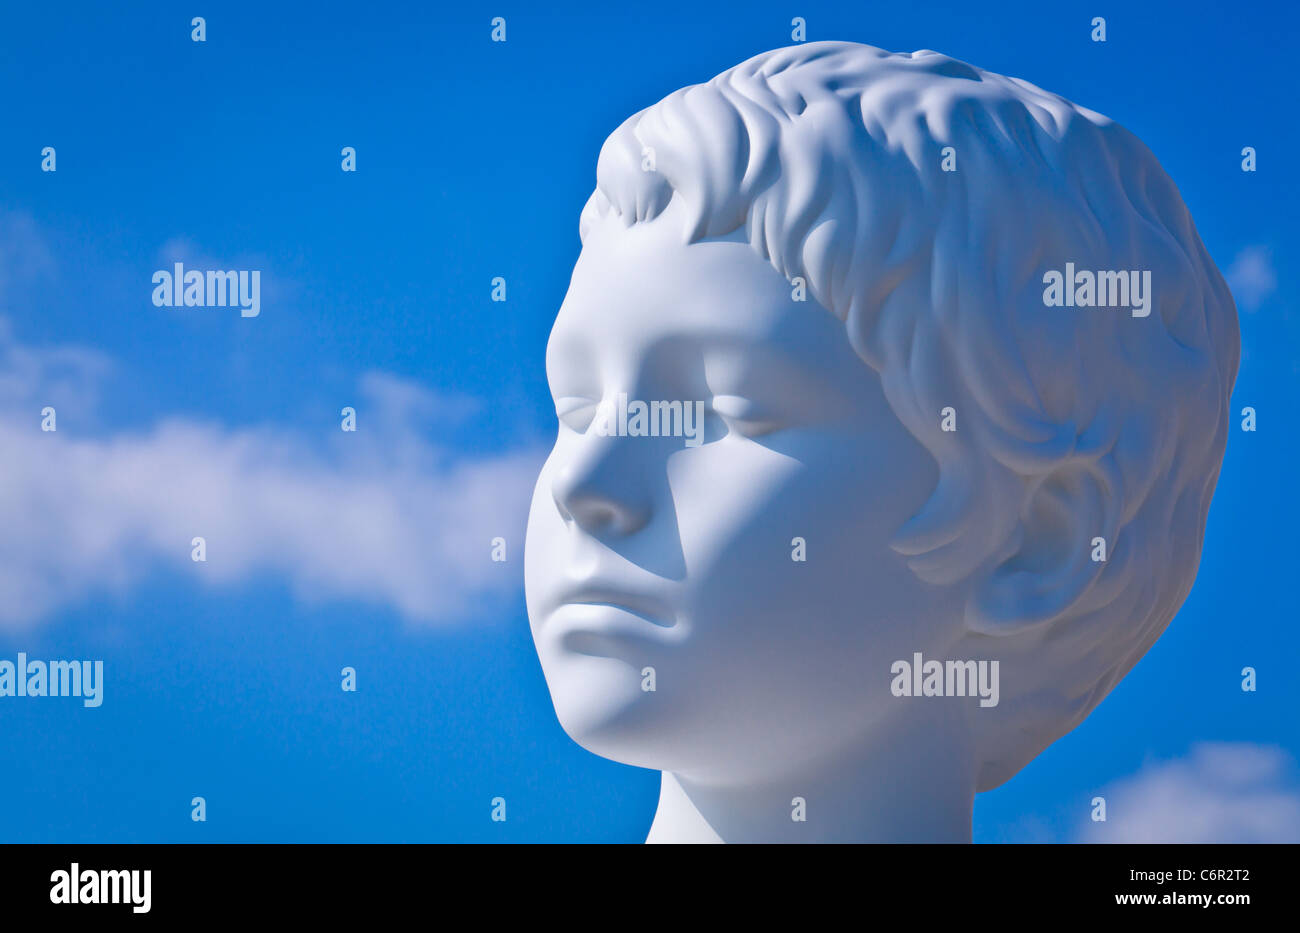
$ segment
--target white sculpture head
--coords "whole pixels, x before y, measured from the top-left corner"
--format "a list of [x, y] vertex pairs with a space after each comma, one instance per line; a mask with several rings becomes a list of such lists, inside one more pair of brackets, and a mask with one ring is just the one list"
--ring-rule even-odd
[[[929, 50], [900, 55], [853, 43], [819, 42], [768, 52], [632, 116], [605, 143], [579, 230], [584, 244], [547, 347], [547, 371], [561, 426], [536, 487], [526, 539], [526, 592], [533, 634], [559, 719], [571, 738], [598, 755], [666, 773], [652, 839], [969, 839], [972, 795], [1000, 784], [1085, 718], [1157, 639], [1189, 592], [1224, 448], [1239, 351], [1235, 306], [1174, 185], [1142, 143], [1114, 122], [1022, 81], [988, 73]], [[901, 663], [997, 661], [996, 696], [901, 696]], [[1054, 306], [1050, 291], [1065, 274], [1071, 306]], [[645, 436], [649, 425], [681, 428], [677, 436]]]

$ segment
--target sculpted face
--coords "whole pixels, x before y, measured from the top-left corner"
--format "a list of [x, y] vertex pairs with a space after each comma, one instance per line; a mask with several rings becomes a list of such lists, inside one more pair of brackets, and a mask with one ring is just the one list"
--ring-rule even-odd
[[[813, 301], [794, 301], [791, 284], [738, 237], [684, 244], [677, 204], [654, 221], [627, 227], [611, 216], [590, 231], [550, 338], [546, 369], [560, 419], [558, 438], [535, 488], [526, 543], [526, 592], [533, 635], [559, 719], [571, 738], [599, 755], [708, 782], [738, 780], [834, 755], [881, 728], [901, 705], [889, 692], [889, 663], [918, 651], [938, 657], [958, 639], [959, 596], [919, 582], [887, 542], [935, 488], [938, 467], [888, 408], [877, 374], [853, 352], [840, 321]], [[622, 396], [629, 401], [703, 402], [703, 437], [696, 447], [680, 436], [621, 436], [600, 426]], [[800, 537], [808, 559], [793, 560]]]
[[[897, 54], [853, 43], [816, 42], [766, 52], [631, 116], [605, 140], [578, 227], [584, 245], [548, 344], [547, 371], [561, 426], [534, 493], [526, 542], [525, 583], [533, 636], [559, 720], [572, 738], [597, 755], [665, 772], [649, 841], [970, 841], [974, 793], [999, 786], [1089, 714], [1159, 637], [1189, 591], [1227, 436], [1239, 345], [1232, 297], [1195, 231], [1176, 186], [1134, 134], [1099, 114], [1035, 87], [928, 50]], [[1073, 270], [1095, 270], [1129, 286], [1108, 311], [1049, 297]], [[937, 163], [949, 146], [980, 169], [955, 176]]]

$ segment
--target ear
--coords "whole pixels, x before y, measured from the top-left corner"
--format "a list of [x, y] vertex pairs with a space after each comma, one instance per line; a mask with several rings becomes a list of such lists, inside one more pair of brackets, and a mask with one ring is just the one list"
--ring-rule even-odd
[[1109, 458], [1098, 460], [1070, 459], [1030, 482], [1017, 527], [999, 559], [977, 576], [964, 612], [967, 628], [981, 634], [997, 636], [1016, 634], [1070, 616], [1097, 587], [1114, 547], [1121, 508], [1119, 479]]

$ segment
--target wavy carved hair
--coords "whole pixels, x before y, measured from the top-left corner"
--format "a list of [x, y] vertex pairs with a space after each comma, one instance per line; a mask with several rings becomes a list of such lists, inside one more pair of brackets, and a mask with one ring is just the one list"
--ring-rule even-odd
[[[1187, 595], [1196, 573], [1208, 509], [1223, 457], [1240, 350], [1235, 306], [1174, 184], [1139, 139], [1111, 120], [1018, 79], [993, 74], [929, 50], [897, 54], [854, 43], [820, 41], [761, 54], [702, 84], [680, 90], [624, 122], [603, 144], [597, 168], [598, 185], [580, 216], [582, 238], [612, 214], [628, 225], [656, 219], [674, 197], [684, 204], [686, 242], [743, 231], [754, 250], [787, 278], [803, 277], [815, 301], [843, 321], [855, 352], [880, 375], [888, 402], [903, 424], [935, 456], [941, 477], [930, 499], [890, 542], [923, 581], [948, 585], [1003, 563], [1054, 518], [1033, 506], [1068, 471], [1071, 500], [1095, 504], [1078, 536], [1081, 548], [1100, 535], [1110, 551], [1063, 617], [1037, 617], [1029, 606], [969, 605], [967, 628], [992, 639], [1011, 633], [1023, 663], [1054, 663], [1065, 672], [1047, 692], [1012, 698], [984, 739], [979, 790], [1004, 782], [1045, 746], [1081, 721], [1159, 637]], [[1045, 308], [1042, 275], [1070, 263], [1087, 270], [1152, 270], [1151, 316], [1137, 319], [1124, 310]], [[960, 431], [942, 432], [939, 412], [950, 404], [959, 412]], [[1018, 738], [999, 744], [996, 732], [1011, 729]]]

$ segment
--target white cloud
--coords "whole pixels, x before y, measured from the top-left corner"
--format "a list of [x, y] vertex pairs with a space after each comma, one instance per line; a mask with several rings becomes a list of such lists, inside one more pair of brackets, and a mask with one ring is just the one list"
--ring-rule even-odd
[[1088, 822], [1080, 832], [1080, 842], [1129, 843], [1300, 843], [1300, 783], [1296, 782], [1293, 759], [1281, 748], [1244, 743], [1204, 743], [1194, 746], [1187, 758], [1150, 764], [1134, 776], [1115, 782], [1100, 793], [1106, 798], [1107, 822]]
[[1272, 262], [1271, 250], [1263, 246], [1250, 246], [1239, 251], [1224, 276], [1239, 307], [1247, 311], [1255, 311], [1276, 289], [1276, 275]]
[[[488, 610], [521, 586], [523, 527], [542, 452], [531, 448], [490, 456], [461, 458], [431, 442], [419, 431], [429, 420], [465, 416], [473, 402], [437, 396], [417, 384], [377, 372], [361, 380], [357, 433], [338, 432], [330, 444], [315, 443], [298, 431], [276, 426], [233, 428], [182, 418], [168, 420], [143, 433], [85, 434], [59, 407], [86, 412], [112, 363], [95, 351], [67, 347], [35, 348], [18, 344], [0, 319], [0, 516], [0, 626], [24, 626], [110, 591], [123, 592], [163, 565], [211, 585], [230, 585], [256, 579], [283, 579], [305, 603], [340, 599], [387, 607], [409, 620], [439, 624]], [[61, 410], [58, 432], [40, 431], [40, 409], [47, 404]], [[508, 562], [490, 561], [490, 540], [497, 535], [508, 539]], [[208, 562], [191, 562], [192, 537], [206, 538]]]

